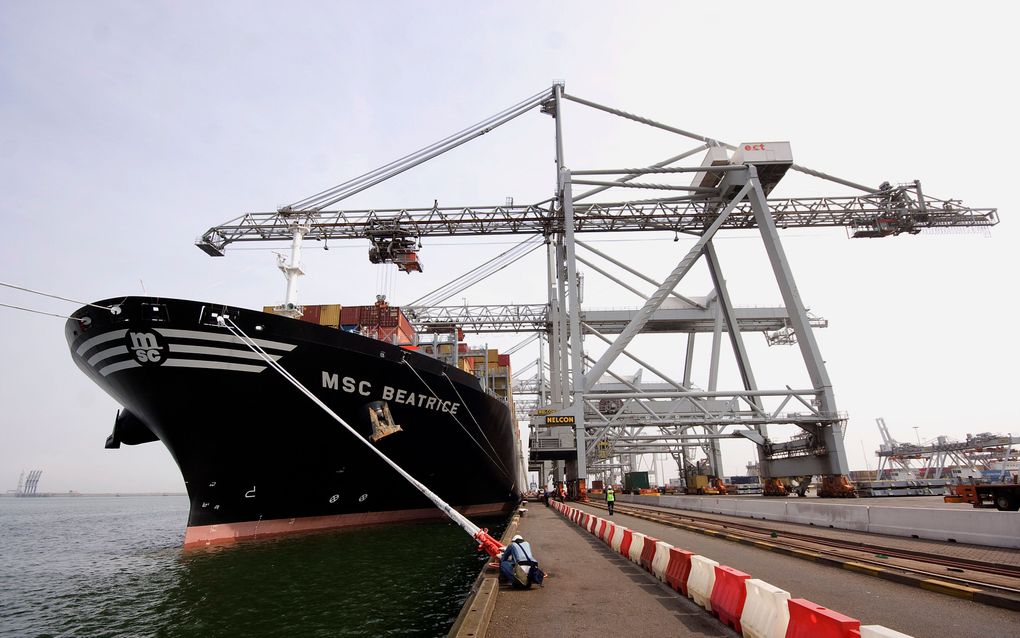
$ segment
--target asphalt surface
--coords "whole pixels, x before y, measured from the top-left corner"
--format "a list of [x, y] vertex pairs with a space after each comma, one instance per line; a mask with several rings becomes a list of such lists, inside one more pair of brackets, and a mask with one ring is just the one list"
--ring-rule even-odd
[[613, 551], [604, 543], [540, 503], [528, 503], [528, 514], [521, 517], [518, 532], [529, 541], [536, 559], [547, 574], [544, 587], [527, 590], [516, 590], [501, 584], [486, 635], [495, 638], [543, 638], [586, 635], [625, 638], [660, 638], [664, 636], [717, 637], [739, 636], [695, 604], [661, 583], [652, 575]]

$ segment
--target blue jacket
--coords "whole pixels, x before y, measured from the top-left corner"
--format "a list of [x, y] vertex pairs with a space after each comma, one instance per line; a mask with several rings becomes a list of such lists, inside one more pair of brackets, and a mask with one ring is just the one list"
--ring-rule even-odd
[[527, 541], [516, 541], [510, 543], [506, 548], [502, 556], [502, 560], [511, 562], [513, 565], [522, 561], [533, 561], [534, 559], [530, 545]]

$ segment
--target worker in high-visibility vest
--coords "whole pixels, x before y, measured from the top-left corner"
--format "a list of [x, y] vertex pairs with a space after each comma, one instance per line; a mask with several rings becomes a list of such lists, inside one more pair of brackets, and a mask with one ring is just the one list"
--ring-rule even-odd
[[606, 494], [606, 500], [608, 508], [608, 512], [611, 517], [614, 513], [615, 493], [612, 486], [607, 486], [605, 494]]

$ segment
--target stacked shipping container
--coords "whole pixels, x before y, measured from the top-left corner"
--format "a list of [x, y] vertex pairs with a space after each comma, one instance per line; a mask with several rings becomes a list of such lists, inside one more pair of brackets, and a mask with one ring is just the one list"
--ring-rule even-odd
[[[302, 307], [303, 312], [302, 321], [358, 333], [398, 345], [415, 345], [416, 332], [401, 308], [389, 306], [383, 299], [370, 306], [342, 306], [338, 304], [318, 305], [306, 305]], [[271, 306], [263, 307], [264, 312], [274, 313], [275, 308]]]

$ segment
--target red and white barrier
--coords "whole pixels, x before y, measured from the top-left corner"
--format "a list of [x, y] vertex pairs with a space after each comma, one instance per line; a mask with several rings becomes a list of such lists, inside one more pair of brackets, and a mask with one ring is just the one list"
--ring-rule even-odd
[[742, 632], [740, 620], [745, 602], [746, 594], [745, 581], [750, 579], [750, 575], [727, 566], [715, 566], [715, 581], [711, 595], [711, 605], [712, 609], [723, 623], [732, 628], [738, 633]]
[[626, 555], [632, 562], [640, 565], [642, 553], [644, 549], [646, 535], [636, 532], [632, 532], [632, 539]]
[[694, 553], [673, 546], [669, 551], [670, 556], [666, 571], [666, 582], [675, 590], [682, 593], [685, 596], [689, 596], [688, 589], [688, 580], [691, 568], [691, 559]]
[[623, 534], [620, 546], [618, 550], [620, 554], [628, 558], [629, 558], [630, 548], [633, 541], [633, 532], [627, 528], [623, 528]]
[[640, 565], [648, 571], [652, 571], [652, 562], [656, 549], [656, 545], [659, 541], [659, 539], [645, 535], [644, 542], [639, 561]]
[[869, 625], [867, 626], [861, 626], [860, 631], [861, 638], [913, 638], [912, 636], [878, 625]]
[[655, 545], [654, 555], [651, 564], [651, 572], [661, 581], [665, 581], [666, 577], [666, 572], [669, 562], [671, 545], [663, 541], [657, 541]]
[[691, 560], [691, 572], [688, 578], [688, 595], [700, 606], [712, 612], [711, 597], [715, 581], [715, 567], [719, 565], [717, 561], [698, 555], [692, 555]]
[[614, 523], [607, 521], [605, 529], [603, 536], [603, 540], [606, 544], [611, 546], [611, 539], [616, 527]]
[[745, 638], [785, 638], [789, 621], [789, 611], [788, 602], [791, 597], [790, 593], [763, 581], [754, 578], [744, 581], [746, 597], [740, 620], [742, 632]]
[[610, 547], [616, 552], [619, 553], [626, 533], [629, 532], [626, 528], [614, 525], [613, 532], [610, 543]]
[[598, 525], [601, 521], [599, 517], [592, 516], [589, 521], [589, 525], [587, 529], [588, 532], [594, 535], [596, 532]]
[[790, 620], [785, 638], [861, 638], [860, 629], [860, 621], [849, 617], [804, 599], [793, 599], [789, 600]]
[[605, 540], [605, 534], [607, 529], [608, 523], [605, 519], [599, 519], [599, 523], [597, 531], [597, 535], [600, 539]]

